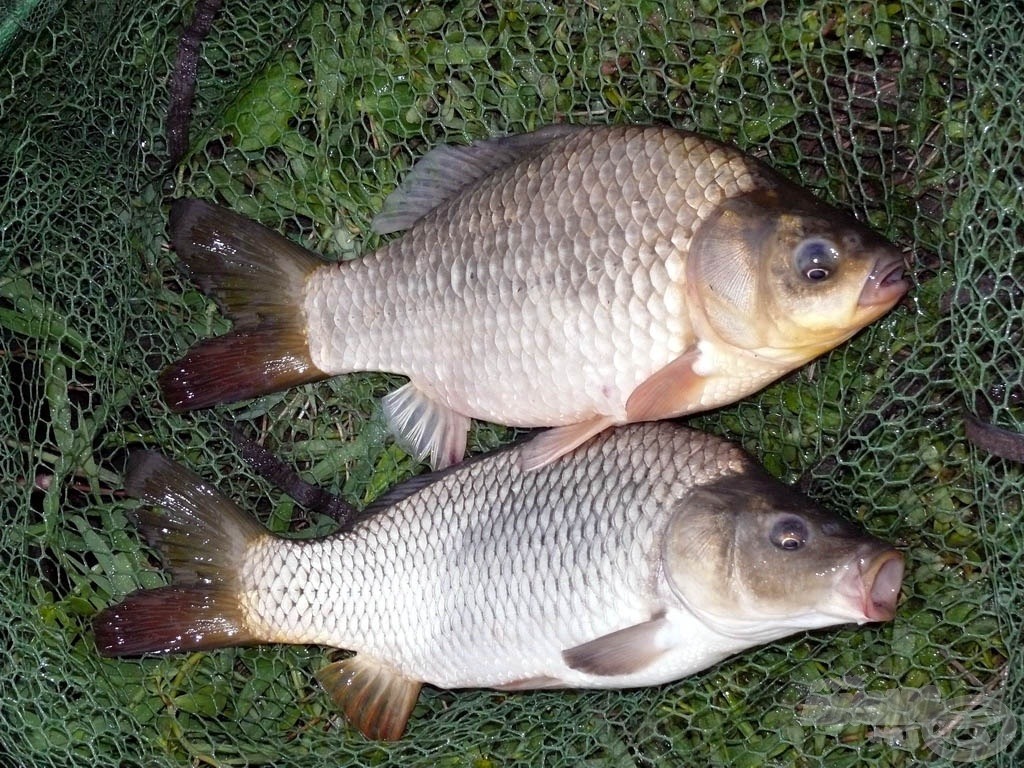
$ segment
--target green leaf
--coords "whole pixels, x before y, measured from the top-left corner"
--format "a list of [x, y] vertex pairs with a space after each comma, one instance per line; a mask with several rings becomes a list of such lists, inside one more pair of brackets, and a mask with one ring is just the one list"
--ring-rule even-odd
[[286, 135], [293, 131], [292, 121], [309, 106], [305, 93], [308, 84], [299, 76], [300, 62], [293, 54], [271, 64], [225, 111], [224, 117], [226, 126], [238, 148], [244, 151], [257, 151], [278, 145]]

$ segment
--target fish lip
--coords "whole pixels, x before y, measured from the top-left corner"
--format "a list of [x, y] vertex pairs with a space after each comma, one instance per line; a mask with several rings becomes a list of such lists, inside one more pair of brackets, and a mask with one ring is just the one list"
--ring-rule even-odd
[[864, 617], [868, 621], [888, 621], [894, 619], [896, 612], [896, 605], [899, 597], [905, 565], [903, 556], [895, 550], [890, 549], [883, 552], [865, 565], [865, 558], [858, 559], [858, 571], [860, 587], [859, 599]]
[[872, 270], [868, 276], [857, 303], [862, 307], [892, 306], [909, 288], [909, 281], [903, 277], [907, 266], [901, 254], [893, 251], [887, 251], [878, 257]]

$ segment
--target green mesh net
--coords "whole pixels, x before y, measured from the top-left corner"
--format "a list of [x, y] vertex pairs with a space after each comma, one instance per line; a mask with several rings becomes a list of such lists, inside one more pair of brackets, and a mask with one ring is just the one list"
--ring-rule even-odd
[[[284, 2], [225, 3], [201, 49], [190, 142], [182, 162], [169, 165], [165, 135], [170, 71], [193, 5], [165, 2], [0, 2], [0, 471], [5, 517], [0, 532], [0, 644], [0, 765], [190, 765], [671, 766], [1020, 764], [1024, 748], [1015, 735], [1023, 709], [1024, 469], [967, 441], [962, 409], [1006, 429], [1024, 428], [1024, 135], [1024, 15], [1014, 3], [956, 2], [533, 2]], [[91, 642], [90, 617], [128, 592], [165, 581], [127, 521], [119, 474], [130, 450], [152, 446], [196, 469], [278, 531], [327, 532], [331, 522], [305, 512], [245, 467], [222, 426], [226, 416], [315, 481], [361, 505], [419, 469], [385, 437], [377, 402], [395, 380], [361, 373], [208, 413], [170, 415], [158, 398], [154, 373], [194, 341], [227, 328], [209, 301], [179, 276], [164, 246], [167, 199], [186, 194], [217, 200], [333, 258], [350, 258], [378, 245], [368, 223], [398, 179], [430, 146], [532, 129], [560, 119], [590, 123], [664, 121], [736, 142], [902, 244], [913, 258], [916, 286], [903, 306], [848, 344], [751, 399], [693, 422], [739, 440], [779, 476], [901, 546], [909, 563], [899, 616], [889, 625], [809, 633], [750, 652], [673, 685], [626, 692], [425, 691], [402, 742], [369, 743], [342, 722], [312, 677], [326, 656], [321, 648], [266, 647], [136, 660], [100, 660]], [[482, 425], [470, 440], [478, 452], [512, 437], [508, 430]]]

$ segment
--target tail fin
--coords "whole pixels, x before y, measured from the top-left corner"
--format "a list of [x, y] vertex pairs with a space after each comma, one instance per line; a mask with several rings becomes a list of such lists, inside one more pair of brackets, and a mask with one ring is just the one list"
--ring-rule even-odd
[[158, 379], [166, 401], [173, 410], [190, 410], [250, 398], [328, 377], [311, 361], [306, 336], [306, 321], [302, 307], [307, 277], [325, 262], [283, 236], [229, 210], [195, 199], [179, 199], [173, 204], [170, 215], [170, 232], [173, 249], [204, 293], [212, 295], [236, 327], [228, 334], [196, 344], [185, 356], [165, 369]]
[[110, 656], [181, 650], [197, 650], [262, 642], [247, 626], [244, 611], [239, 602], [238, 574], [251, 543], [270, 534], [217, 490], [186, 469], [151, 451], [132, 455], [125, 480], [125, 490], [134, 497], [163, 508], [162, 512], [149, 508], [139, 509], [138, 526], [148, 541], [162, 553], [175, 585], [136, 592], [117, 605], [103, 610], [94, 620], [95, 641], [101, 654]]
[[132, 656], [147, 653], [163, 653], [185, 650], [202, 650], [231, 646], [251, 645], [259, 641], [245, 630], [236, 596], [226, 591], [212, 588], [167, 586], [162, 588], [136, 592], [117, 605], [103, 610], [94, 620], [95, 643], [103, 656]]

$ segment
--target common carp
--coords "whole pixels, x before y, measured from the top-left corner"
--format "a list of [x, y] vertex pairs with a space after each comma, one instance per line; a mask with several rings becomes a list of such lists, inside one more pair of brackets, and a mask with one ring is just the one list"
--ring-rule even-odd
[[535, 471], [524, 471], [519, 457], [529, 443], [479, 457], [400, 488], [348, 529], [321, 539], [291, 540], [273, 535], [196, 475], [152, 452], [134, 455], [124, 484], [129, 495], [164, 508], [139, 507], [140, 530], [163, 555], [173, 584], [136, 593], [98, 615], [94, 624], [97, 647], [104, 655], [129, 655], [263, 643], [317, 644], [356, 651], [356, 655], [327, 665], [318, 677], [354, 725], [370, 738], [397, 739], [402, 733], [424, 682], [445, 688], [490, 687], [507, 690], [567, 687], [616, 688], [656, 685], [699, 671], [737, 652], [802, 630], [893, 619], [904, 570], [901, 554], [771, 477], [737, 447], [722, 439], [666, 422], [612, 428], [564, 458]]
[[532, 442], [521, 458], [528, 469], [543, 465], [612, 425], [674, 417], [734, 402], [839, 344], [890, 309], [907, 290], [902, 254], [884, 239], [731, 145], [665, 127], [588, 127], [553, 125], [533, 133], [435, 149], [425, 155], [385, 203], [373, 226], [378, 233], [409, 231], [365, 258], [330, 264], [284, 237], [226, 209], [193, 199], [176, 200], [170, 212], [171, 246], [203, 291], [214, 296], [235, 324], [233, 332], [198, 344], [162, 373], [160, 381], [168, 405], [180, 410], [230, 402], [343, 373], [367, 369], [403, 374], [411, 380], [385, 398], [384, 410], [391, 429], [408, 452], [440, 469], [462, 459], [471, 417], [519, 427], [557, 427]]

